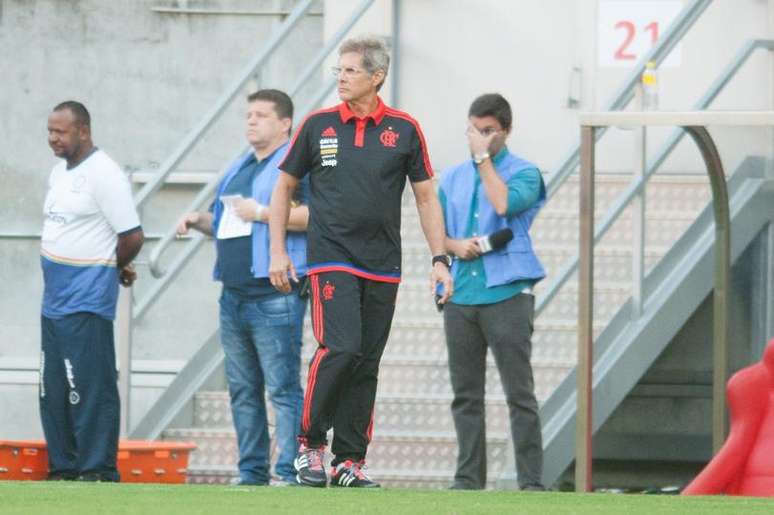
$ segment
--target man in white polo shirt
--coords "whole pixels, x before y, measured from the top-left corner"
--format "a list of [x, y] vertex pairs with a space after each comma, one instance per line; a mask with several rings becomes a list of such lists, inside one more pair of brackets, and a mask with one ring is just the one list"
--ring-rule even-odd
[[128, 180], [116, 163], [91, 143], [90, 114], [80, 102], [68, 101], [56, 106], [48, 119], [48, 142], [57, 157], [63, 159], [52, 169], [44, 209], [45, 218], [41, 240], [41, 262], [44, 280], [41, 324], [42, 336], [40, 395], [41, 420], [48, 447], [49, 479], [76, 479], [98, 481], [119, 481], [116, 458], [119, 430], [120, 404], [117, 387], [113, 328], [119, 283], [129, 287], [136, 278], [131, 262], [141, 249], [144, 239]]

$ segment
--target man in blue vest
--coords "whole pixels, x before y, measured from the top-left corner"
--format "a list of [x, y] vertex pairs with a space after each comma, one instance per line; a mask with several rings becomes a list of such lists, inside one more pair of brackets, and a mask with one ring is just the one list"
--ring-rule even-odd
[[[484, 396], [487, 350], [491, 348], [500, 374], [509, 412], [519, 485], [522, 490], [542, 490], [542, 446], [541, 429], [530, 361], [534, 318], [534, 298], [531, 287], [546, 275], [532, 247], [529, 229], [546, 196], [545, 184], [535, 165], [510, 152], [504, 144], [512, 129], [512, 115], [509, 103], [500, 94], [484, 94], [470, 105], [467, 137], [472, 158], [442, 173], [439, 196], [443, 207], [446, 229], [446, 249], [454, 258], [451, 271], [455, 282], [455, 290], [444, 310], [444, 322], [453, 392], [452, 413], [457, 434], [459, 450], [453, 489], [485, 489], [487, 476]], [[504, 233], [513, 235], [512, 239], [489, 236]]]
[[[295, 484], [296, 430], [300, 423], [303, 397], [299, 374], [305, 300], [299, 296], [299, 282], [287, 293], [278, 292], [268, 280], [269, 246], [269, 202], [279, 172], [277, 165], [285, 157], [293, 115], [293, 101], [283, 92], [266, 88], [248, 96], [246, 136], [253, 149], [234, 163], [224, 176], [209, 211], [188, 213], [180, 221], [177, 232], [182, 235], [192, 228], [215, 237], [217, 257], [213, 276], [224, 284], [220, 301], [220, 328], [233, 418], [239, 449], [239, 484], [264, 485], [269, 483], [270, 441], [264, 395], [266, 389], [273, 405], [276, 418], [276, 437], [279, 453], [275, 469], [280, 484]], [[305, 204], [306, 189], [301, 188], [300, 197], [294, 200], [290, 215], [287, 251], [300, 276], [306, 273], [306, 232], [308, 210]]]

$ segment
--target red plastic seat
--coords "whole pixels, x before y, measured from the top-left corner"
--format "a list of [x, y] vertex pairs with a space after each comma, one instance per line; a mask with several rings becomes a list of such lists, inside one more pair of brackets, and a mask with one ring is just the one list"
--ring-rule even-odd
[[727, 395], [731, 421], [730, 434], [720, 450], [702, 471], [683, 491], [682, 495], [708, 495], [719, 494], [766, 497], [774, 495], [774, 337], [767, 345], [761, 362], [741, 370], [732, 376], [727, 385]]

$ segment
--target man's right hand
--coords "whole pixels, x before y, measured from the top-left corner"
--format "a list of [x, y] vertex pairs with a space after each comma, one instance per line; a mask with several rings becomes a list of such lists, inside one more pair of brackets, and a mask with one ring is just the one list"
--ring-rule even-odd
[[200, 222], [200, 214], [197, 212], [189, 212], [182, 217], [178, 223], [176, 230], [176, 235], [183, 235], [187, 234], [191, 226], [192, 226]]
[[450, 252], [460, 259], [465, 260], [470, 260], [478, 258], [481, 254], [481, 250], [479, 247], [477, 238], [469, 238], [465, 239], [447, 240], [450, 244], [448, 244]]
[[269, 276], [271, 284], [279, 291], [283, 293], [289, 293], [291, 290], [290, 278], [298, 284], [298, 280], [294, 266], [286, 251], [280, 252], [272, 252], [271, 255], [269, 269]]
[[132, 264], [128, 264], [122, 268], [119, 272], [119, 281], [122, 286], [127, 287], [131, 286], [137, 278], [137, 274]]

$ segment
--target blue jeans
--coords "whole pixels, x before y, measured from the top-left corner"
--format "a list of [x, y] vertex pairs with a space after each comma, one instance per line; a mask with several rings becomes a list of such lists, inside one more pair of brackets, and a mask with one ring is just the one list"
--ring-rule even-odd
[[250, 484], [267, 484], [269, 479], [270, 444], [264, 391], [268, 391], [276, 416], [275, 436], [279, 453], [274, 473], [282, 479], [295, 481], [296, 472], [293, 463], [297, 449], [296, 432], [300, 424], [303, 396], [300, 380], [300, 361], [303, 321], [306, 304], [294, 291], [287, 295], [277, 294], [262, 300], [253, 300], [242, 297], [224, 287], [220, 302], [220, 322], [221, 340], [225, 355], [225, 371], [229, 387], [233, 420], [237, 436], [240, 457], [239, 468], [241, 481]]

